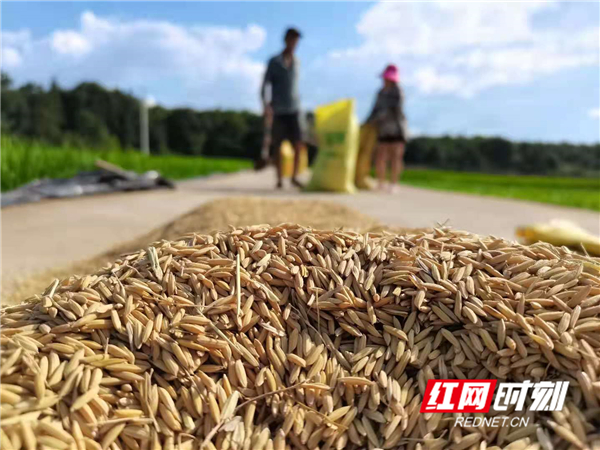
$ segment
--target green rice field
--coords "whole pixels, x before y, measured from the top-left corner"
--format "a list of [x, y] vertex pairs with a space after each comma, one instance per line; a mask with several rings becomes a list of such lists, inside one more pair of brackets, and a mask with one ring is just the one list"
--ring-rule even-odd
[[424, 188], [449, 191], [533, 201], [600, 211], [600, 178], [573, 178], [512, 175], [498, 175], [475, 173], [452, 172], [436, 170], [408, 169], [403, 175], [400, 183]]
[[47, 178], [68, 178], [81, 171], [94, 170], [96, 161], [100, 159], [119, 166], [125, 169], [140, 173], [152, 170], [157, 170], [165, 177], [178, 180], [217, 173], [229, 173], [252, 167], [251, 161], [239, 159], [212, 158], [175, 155], [146, 156], [137, 151], [100, 151], [62, 147], [55, 147], [40, 143], [32, 142], [8, 136], [2, 136], [1, 145], [1, 188], [2, 192], [11, 190], [36, 179]]

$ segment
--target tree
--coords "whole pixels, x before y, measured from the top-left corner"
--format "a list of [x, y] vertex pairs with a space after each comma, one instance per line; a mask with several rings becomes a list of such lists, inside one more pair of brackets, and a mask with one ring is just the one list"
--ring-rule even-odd
[[513, 152], [513, 143], [504, 139], [495, 137], [486, 139], [483, 140], [480, 147], [485, 159], [484, 160], [488, 169], [495, 171], [499, 171], [504, 172], [510, 170], [512, 166]]
[[219, 156], [220, 153], [225, 153], [232, 156], [244, 158], [248, 156], [248, 152], [243, 146], [243, 140], [248, 131], [245, 118], [239, 113], [231, 112], [216, 111], [210, 112], [200, 113], [200, 118], [204, 123], [209, 116], [212, 122], [208, 130], [207, 137], [203, 154], [213, 156]]
[[82, 137], [84, 142], [89, 146], [97, 148], [106, 148], [111, 141], [111, 135], [102, 119], [89, 110], [79, 110], [76, 116], [76, 120], [78, 135]]
[[166, 121], [170, 111], [159, 106], [157, 106], [149, 109], [149, 144], [151, 153], [166, 153], [169, 151], [168, 138], [168, 131]]
[[174, 151], [179, 153], [191, 155], [199, 155], [203, 153], [203, 149], [207, 138], [205, 130], [197, 113], [190, 109], [175, 109], [167, 116], [166, 121], [168, 132], [168, 140], [169, 148]]

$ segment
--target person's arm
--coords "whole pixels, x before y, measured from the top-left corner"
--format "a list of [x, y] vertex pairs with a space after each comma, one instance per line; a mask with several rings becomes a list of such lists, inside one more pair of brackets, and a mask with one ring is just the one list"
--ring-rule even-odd
[[384, 100], [380, 91], [376, 96], [376, 100], [372, 109], [371, 113], [367, 119], [367, 123], [372, 123], [377, 124], [377, 122], [381, 120], [386, 114], [386, 110]]
[[376, 99], [373, 105], [371, 112], [366, 120], [366, 123], [371, 123], [375, 121], [378, 114], [379, 108], [379, 94], [377, 94]]
[[260, 95], [263, 108], [264, 130], [260, 159], [266, 162], [269, 158], [269, 151], [271, 143], [271, 134], [273, 115], [269, 99], [267, 97], [267, 84], [271, 84], [270, 77], [271, 64], [269, 62], [267, 66], [261, 87]]
[[404, 97], [402, 89], [398, 86], [398, 94], [397, 101], [394, 107], [394, 112], [399, 119], [402, 119], [404, 116]]
[[269, 61], [263, 80], [261, 87], [261, 91], [260, 93], [263, 109], [265, 116], [270, 115], [271, 111], [270, 101], [267, 97], [267, 85], [271, 83], [271, 62]]
[[408, 133], [406, 123], [406, 119], [404, 113], [404, 97], [402, 89], [399, 86], [396, 102], [393, 109], [397, 123], [399, 128], [398, 130], [400, 134], [403, 138], [406, 143], [408, 137]]

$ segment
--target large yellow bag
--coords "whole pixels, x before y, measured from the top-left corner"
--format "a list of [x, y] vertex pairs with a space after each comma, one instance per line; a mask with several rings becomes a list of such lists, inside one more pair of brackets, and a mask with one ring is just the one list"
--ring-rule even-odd
[[372, 159], [377, 143], [377, 130], [375, 126], [366, 122], [360, 129], [360, 140], [356, 168], [355, 184], [358, 189], [371, 189], [375, 186], [370, 175], [372, 164]]
[[313, 168], [312, 178], [308, 186], [308, 190], [319, 190], [352, 193], [356, 190], [354, 183], [358, 148], [359, 128], [358, 121], [355, 114], [355, 103], [353, 99], [349, 99], [318, 107], [315, 112], [315, 125], [319, 148]]
[[[282, 144], [280, 150], [282, 169], [282, 176], [285, 178], [289, 178], [293, 176], [294, 158], [294, 151], [293, 147], [290, 142], [286, 140]], [[301, 150], [298, 171], [298, 175], [303, 173], [307, 170], [308, 164], [308, 155], [307, 150], [304, 145]]]

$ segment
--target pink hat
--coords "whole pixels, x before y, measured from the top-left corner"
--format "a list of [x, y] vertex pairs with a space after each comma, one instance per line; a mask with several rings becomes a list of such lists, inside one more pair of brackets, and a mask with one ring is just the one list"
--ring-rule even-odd
[[386, 68], [382, 75], [382, 77], [386, 80], [388, 80], [394, 82], [399, 82], [399, 71], [398, 69], [395, 65], [391, 64], [386, 67]]

